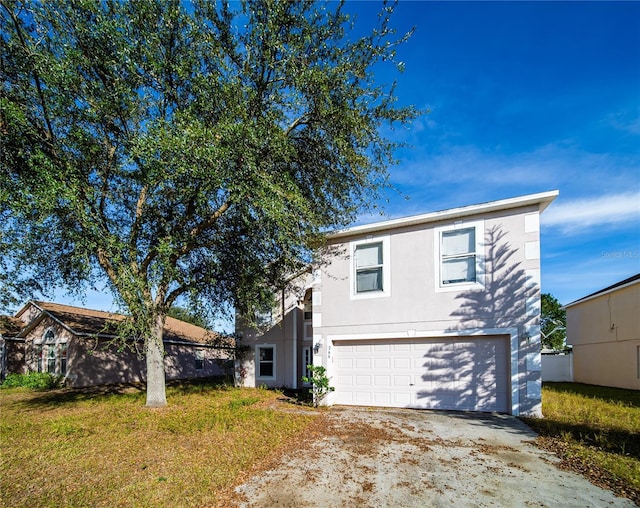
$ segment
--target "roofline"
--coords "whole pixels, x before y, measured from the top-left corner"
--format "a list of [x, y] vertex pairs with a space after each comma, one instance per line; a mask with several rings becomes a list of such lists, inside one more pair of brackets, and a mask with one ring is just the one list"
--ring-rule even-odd
[[327, 234], [329, 240], [392, 229], [429, 223], [471, 216], [501, 210], [505, 210], [538, 204], [540, 214], [548, 207], [559, 194], [558, 190], [545, 192], [461, 207], [423, 214], [395, 219], [364, 225], [355, 226]]
[[40, 323], [44, 320], [45, 316], [47, 316], [59, 325], [74, 335], [78, 335], [76, 331], [57, 318], [48, 311], [39, 306], [35, 301], [31, 300], [16, 314], [16, 317], [24, 311], [29, 304], [33, 305], [40, 310], [40, 314], [34, 319], [27, 324], [20, 332], [16, 337], [23, 338]]
[[614, 284], [605, 288], [590, 294], [586, 296], [563, 306], [562, 308], [565, 309], [570, 307], [604, 295], [612, 293], [614, 291], [618, 290], [640, 283], [640, 273], [635, 275]]

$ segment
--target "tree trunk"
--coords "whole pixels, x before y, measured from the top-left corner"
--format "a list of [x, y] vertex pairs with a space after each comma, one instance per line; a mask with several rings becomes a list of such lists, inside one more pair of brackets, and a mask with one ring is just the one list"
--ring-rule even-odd
[[146, 355], [147, 375], [147, 390], [146, 407], [163, 407], [167, 405], [165, 383], [164, 356], [164, 347], [162, 339], [165, 316], [159, 315], [156, 316], [151, 337], [147, 339]]

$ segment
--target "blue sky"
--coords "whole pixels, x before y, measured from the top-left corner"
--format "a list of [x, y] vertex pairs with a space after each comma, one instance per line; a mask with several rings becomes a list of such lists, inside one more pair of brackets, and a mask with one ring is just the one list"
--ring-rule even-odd
[[[399, 153], [401, 164], [391, 169], [391, 182], [410, 199], [389, 192], [388, 216], [397, 217], [557, 189], [561, 194], [542, 215], [542, 290], [567, 303], [640, 272], [640, 2], [413, 2], [399, 2], [394, 24], [402, 34], [415, 25], [415, 36], [397, 52], [407, 69], [397, 80], [400, 102], [431, 110], [410, 128], [393, 134], [414, 147]], [[357, 2], [348, 5], [363, 20], [370, 20], [376, 4]]]
[[[407, 129], [394, 130], [393, 137], [414, 147], [398, 152], [400, 164], [390, 169], [391, 181], [400, 192], [387, 194], [386, 214], [392, 218], [557, 189], [561, 195], [542, 215], [542, 291], [553, 294], [564, 304], [640, 272], [640, 2], [420, 2], [400, 1], [393, 19], [399, 34], [416, 27], [415, 35], [398, 50], [398, 59], [406, 63], [405, 73], [397, 77], [399, 102], [431, 110]], [[346, 9], [358, 15], [358, 25], [368, 26], [374, 19], [380, 3], [349, 2]], [[98, 291], [87, 294], [87, 307], [110, 309], [110, 298]], [[383, 67], [377, 76], [382, 82], [390, 78]], [[361, 217], [361, 222], [373, 222], [373, 217]], [[79, 303], [61, 296], [59, 301]]]

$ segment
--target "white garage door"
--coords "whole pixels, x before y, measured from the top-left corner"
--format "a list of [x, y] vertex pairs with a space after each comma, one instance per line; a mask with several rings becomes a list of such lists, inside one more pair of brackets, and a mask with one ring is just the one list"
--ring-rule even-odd
[[335, 399], [336, 404], [454, 410], [509, 412], [509, 370], [508, 339], [504, 337], [459, 337], [454, 339], [414, 339], [339, 341], [334, 341], [332, 383], [335, 388]]

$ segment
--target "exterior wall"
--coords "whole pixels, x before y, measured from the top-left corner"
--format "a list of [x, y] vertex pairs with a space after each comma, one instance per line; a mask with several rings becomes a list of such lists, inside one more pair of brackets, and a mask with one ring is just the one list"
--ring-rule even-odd
[[583, 383], [640, 390], [640, 320], [637, 315], [640, 310], [640, 281], [567, 307], [567, 342], [573, 346], [574, 362], [574, 381]]
[[[262, 329], [256, 329], [242, 324], [242, 318], [237, 318], [238, 345], [245, 349], [241, 356], [236, 367], [236, 382], [242, 386], [253, 387], [260, 386], [298, 388], [302, 387], [303, 366], [302, 361], [302, 349], [306, 346], [311, 346], [311, 339], [304, 339], [305, 331], [302, 301], [304, 297], [305, 289], [308, 284], [309, 276], [305, 273], [296, 281], [296, 285], [284, 294], [284, 314], [282, 302], [283, 294], [279, 295], [277, 306], [273, 309], [271, 322]], [[257, 356], [258, 347], [275, 347], [275, 355], [274, 376], [268, 378], [259, 376], [259, 360]]]
[[0, 337], [0, 349], [2, 357], [0, 359], [0, 381], [4, 380], [9, 373], [22, 374], [26, 373], [25, 354], [25, 344], [23, 340], [19, 339], [9, 338], [7, 339]]
[[[219, 349], [208, 347], [197, 347], [189, 345], [177, 344], [165, 344], [165, 371], [167, 380], [180, 379], [192, 379], [222, 376], [228, 374], [232, 366], [232, 353]], [[200, 351], [202, 356], [202, 369], [196, 369], [196, 351]]]
[[[506, 334], [510, 336], [511, 350], [512, 414], [541, 414], [541, 383], [539, 317], [540, 279], [539, 214], [537, 205], [473, 216], [444, 222], [436, 222], [336, 240], [333, 244], [333, 253], [314, 274], [313, 295], [314, 343], [321, 343], [313, 363], [325, 365], [330, 378], [332, 373], [331, 349], [336, 338], [378, 336], [392, 338], [484, 335]], [[439, 288], [437, 251], [439, 227], [461, 227], [481, 221], [485, 242], [480, 250], [484, 287], [460, 289], [453, 287]], [[389, 285], [383, 297], [354, 298], [352, 288], [354, 281], [351, 259], [351, 242], [378, 239], [388, 243], [388, 259], [384, 269], [389, 271]]]

